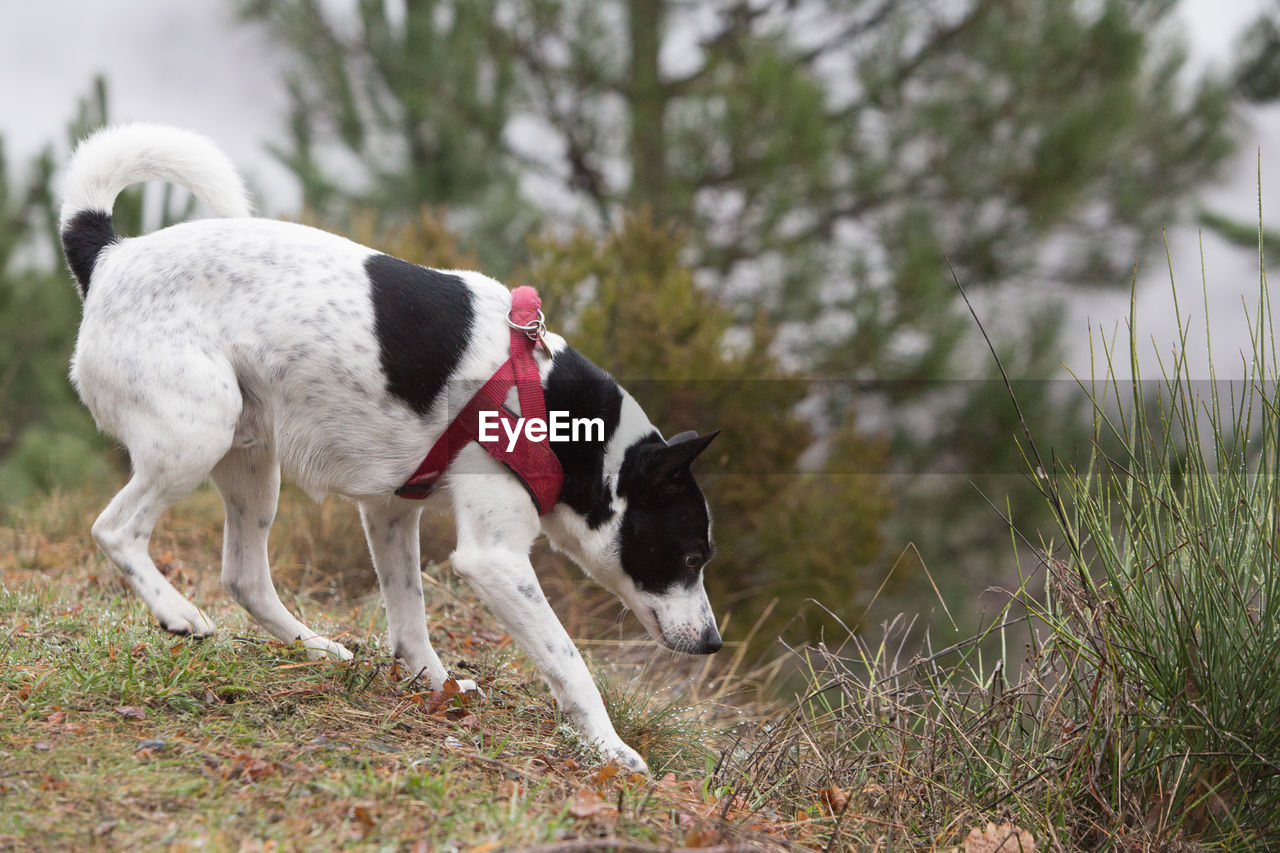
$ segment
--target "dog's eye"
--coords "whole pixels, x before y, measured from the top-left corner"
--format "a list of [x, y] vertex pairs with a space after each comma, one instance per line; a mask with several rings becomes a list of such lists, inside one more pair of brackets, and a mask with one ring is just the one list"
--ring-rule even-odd
[[703, 562], [701, 556], [694, 554], [689, 554], [685, 556], [685, 564], [690, 569], [696, 569], [700, 567]]

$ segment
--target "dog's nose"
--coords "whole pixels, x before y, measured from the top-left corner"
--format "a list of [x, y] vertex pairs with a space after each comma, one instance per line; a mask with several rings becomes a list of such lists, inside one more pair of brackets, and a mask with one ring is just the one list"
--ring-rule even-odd
[[701, 650], [703, 654], [711, 654], [717, 652], [723, 647], [723, 642], [715, 624], [708, 624], [703, 630], [701, 636]]

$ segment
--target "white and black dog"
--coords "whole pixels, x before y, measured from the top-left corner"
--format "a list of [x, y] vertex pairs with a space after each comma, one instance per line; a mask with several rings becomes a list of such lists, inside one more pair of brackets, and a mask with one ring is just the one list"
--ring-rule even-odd
[[[181, 634], [209, 634], [212, 623], [162, 576], [148, 554], [149, 537], [162, 513], [209, 477], [221, 492], [226, 514], [221, 579], [228, 593], [277, 639], [302, 642], [313, 654], [350, 658], [349, 650], [307, 628], [282, 605], [269, 574], [267, 539], [276, 511], [282, 469], [315, 498], [334, 492], [357, 501], [387, 612], [390, 642], [396, 658], [439, 690], [449, 676], [427, 638], [417, 532], [422, 503], [395, 496], [459, 407], [508, 358], [511, 293], [500, 282], [471, 271], [439, 271], [413, 265], [312, 227], [251, 217], [244, 185], [227, 158], [205, 137], [172, 128], [140, 124], [101, 130], [78, 146], [65, 176], [60, 235], [83, 298], [83, 315], [70, 376], [101, 429], [124, 442], [133, 475], [93, 525], [93, 536], [166, 630]], [[712, 550], [709, 510], [689, 466], [714, 435], [685, 434], [665, 442], [631, 395], [556, 335], [547, 333], [536, 359], [548, 409], [604, 421], [604, 439], [554, 444], [565, 480], [556, 506], [540, 517], [523, 483], [474, 442], [460, 452], [441, 481], [456, 516], [457, 540], [452, 563], [542, 672], [560, 706], [607, 759], [643, 772], [645, 763], [616, 733], [586, 666], [542, 593], [528, 556], [538, 532], [626, 603], [653, 637], [679, 652], [706, 655], [722, 645], [701, 579]], [[121, 239], [110, 218], [115, 198], [128, 184], [158, 180], [182, 185], [222, 217], [178, 224], [143, 236]]]

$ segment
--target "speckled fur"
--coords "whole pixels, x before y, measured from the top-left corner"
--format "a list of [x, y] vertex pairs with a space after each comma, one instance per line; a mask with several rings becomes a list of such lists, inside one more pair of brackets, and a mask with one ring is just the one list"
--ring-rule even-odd
[[[82, 211], [107, 211], [123, 183], [155, 177], [183, 184], [227, 217], [179, 224], [148, 235], [85, 247], [84, 312], [71, 370], [72, 381], [102, 429], [122, 441], [129, 451], [134, 475], [94, 524], [93, 535], [166, 629], [179, 633], [208, 634], [212, 622], [161, 575], [147, 553], [150, 535], [161, 514], [207, 477], [215, 480], [226, 507], [222, 577], [226, 591], [272, 634], [286, 641], [300, 640], [316, 656], [351, 657], [343, 646], [310, 630], [283, 607], [271, 582], [266, 546], [283, 471], [315, 498], [334, 492], [357, 501], [387, 610], [391, 646], [399, 659], [438, 690], [449, 675], [428, 640], [418, 550], [419, 503], [394, 497], [458, 409], [508, 356], [510, 292], [499, 282], [475, 272], [455, 272], [468, 289], [475, 318], [460, 361], [436, 404], [423, 415], [389, 392], [381, 365], [366, 265], [372, 249], [303, 225], [249, 218], [240, 181], [224, 162], [196, 166], [213, 145], [184, 131], [133, 125], [97, 134], [79, 148], [70, 169], [62, 222], [71, 229]], [[564, 710], [608, 758], [640, 771], [645, 763], [615, 733], [588, 670], [545, 599], [528, 560], [531, 544], [540, 532], [632, 607], [650, 632], [677, 651], [705, 651], [709, 636], [720, 642], [701, 582], [658, 596], [640, 591], [620, 565], [617, 530], [626, 505], [612, 484], [612, 521], [595, 527], [562, 503], [541, 519], [516, 478], [474, 444], [460, 453], [443, 482], [457, 519], [458, 543], [451, 562], [537, 664]], [[605, 476], [614, 482], [627, 447], [656, 430], [625, 391], [621, 419], [604, 455]], [[564, 340], [550, 334], [538, 359], [544, 381]]]

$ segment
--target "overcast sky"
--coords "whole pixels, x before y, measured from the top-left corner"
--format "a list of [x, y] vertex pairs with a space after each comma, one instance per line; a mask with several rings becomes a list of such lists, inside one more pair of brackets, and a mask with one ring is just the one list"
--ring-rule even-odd
[[[279, 53], [255, 29], [238, 24], [230, 0], [113, 0], [106, 2], [43, 0], [32, 3], [6, 3], [0, 18], [0, 130], [13, 171], [51, 140], [65, 146], [64, 132], [77, 98], [88, 92], [93, 75], [103, 73], [109, 81], [113, 120], [150, 120], [194, 129], [213, 137], [240, 166], [262, 198], [264, 214], [295, 213], [300, 193], [288, 173], [265, 152], [264, 143], [284, 138], [286, 107]], [[1256, 218], [1257, 154], [1263, 155], [1263, 196], [1280, 209], [1280, 110], [1250, 113], [1241, 155], [1222, 184], [1204, 191], [1202, 198], [1213, 209], [1250, 222]], [[1240, 298], [1252, 300], [1257, 288], [1256, 258], [1249, 252], [1231, 248], [1211, 234], [1203, 237], [1217, 352], [1235, 353], [1244, 330]], [[1265, 0], [1182, 0], [1180, 11], [1194, 63], [1226, 67], [1235, 37], [1265, 4]], [[1124, 298], [1091, 296], [1076, 300], [1068, 331], [1075, 351], [1071, 362], [1079, 365], [1088, 321], [1112, 329], [1128, 308]], [[1200, 253], [1196, 229], [1182, 228], [1170, 233], [1175, 269], [1184, 303], [1199, 303]], [[1153, 319], [1150, 332], [1168, 338], [1166, 319], [1171, 314], [1167, 272], [1154, 264], [1142, 273], [1142, 315]], [[1280, 224], [1280, 214], [1267, 220]]]
[[95, 73], [108, 78], [111, 113], [114, 121], [141, 120], [178, 125], [206, 133], [222, 146], [265, 195], [267, 213], [295, 210], [299, 194], [287, 172], [264, 151], [265, 141], [282, 139], [288, 113], [277, 50], [253, 28], [237, 23], [231, 0], [112, 0], [103, 3], [74, 0], [42, 0], [32, 3], [6, 3], [0, 17], [0, 127], [12, 164], [19, 164], [52, 139], [64, 144], [65, 129], [77, 99], [88, 92]]

